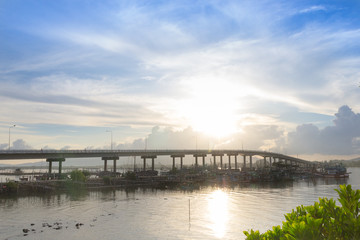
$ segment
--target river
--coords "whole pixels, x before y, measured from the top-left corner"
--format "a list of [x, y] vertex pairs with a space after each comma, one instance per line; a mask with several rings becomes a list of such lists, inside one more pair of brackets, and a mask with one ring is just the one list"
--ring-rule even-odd
[[[115, 239], [161, 239], [244, 239], [243, 230], [255, 229], [263, 232], [284, 221], [284, 214], [290, 211], [298, 205], [311, 205], [320, 197], [337, 198], [337, 194], [334, 190], [341, 184], [347, 183], [352, 185], [354, 189], [360, 189], [360, 168], [349, 168], [351, 178], [344, 180], [329, 179], [303, 180], [281, 184], [250, 184], [233, 187], [205, 187], [191, 191], [169, 190], [137, 189], [132, 190], [78, 191], [65, 194], [19, 197], [8, 197], [0, 196], [0, 239], [82, 239], [93, 240], [102, 239], [106, 240]], [[23, 233], [23, 229], [29, 229], [28, 233]]]

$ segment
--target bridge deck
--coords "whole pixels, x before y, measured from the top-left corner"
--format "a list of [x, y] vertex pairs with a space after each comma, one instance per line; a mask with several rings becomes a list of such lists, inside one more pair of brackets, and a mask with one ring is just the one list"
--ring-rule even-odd
[[187, 149], [181, 150], [177, 149], [173, 150], [135, 150], [129, 149], [131, 150], [0, 150], [0, 160], [14, 160], [37, 159], [60, 158], [78, 158], [101, 157], [119, 157], [140, 156], [144, 157], [149, 156], [160, 156], [183, 155], [212, 155], [216, 156], [223, 155], [234, 156], [238, 155], [247, 156], [255, 156], [270, 157], [293, 161], [296, 162], [306, 164], [314, 164], [314, 162], [278, 153], [264, 151], [248, 150], [219, 149], [213, 150], [205, 149]]

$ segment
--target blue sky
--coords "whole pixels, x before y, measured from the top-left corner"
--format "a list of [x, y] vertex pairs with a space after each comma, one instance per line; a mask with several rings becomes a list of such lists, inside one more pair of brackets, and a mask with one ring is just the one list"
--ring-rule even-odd
[[[12, 148], [69, 148], [74, 149], [111, 147], [107, 130], [113, 131], [114, 148], [143, 148], [147, 137], [148, 148], [175, 148], [194, 147], [194, 136], [198, 136], [199, 145], [203, 147], [240, 147], [276, 151], [311, 158], [358, 155], [360, 148], [359, 120], [360, 104], [360, 1], [113, 1], [48, 1], [0, 0], [0, 140], [0, 148], [8, 149], [9, 126], [18, 125], [11, 130]], [[353, 130], [345, 129], [341, 123], [350, 119], [357, 124], [346, 124]], [[310, 139], [319, 141], [308, 146], [300, 143], [308, 143]], [[324, 136], [329, 134], [334, 138], [329, 143]]]

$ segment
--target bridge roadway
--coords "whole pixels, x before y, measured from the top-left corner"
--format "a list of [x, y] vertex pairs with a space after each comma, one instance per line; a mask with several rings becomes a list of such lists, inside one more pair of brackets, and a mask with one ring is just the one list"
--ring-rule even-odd
[[[45, 159], [49, 164], [49, 174], [52, 170], [52, 162], [59, 162], [59, 173], [61, 173], [62, 163], [67, 158], [86, 158], [101, 157], [104, 162], [104, 171], [107, 171], [107, 160], [114, 160], [113, 171], [116, 172], [116, 162], [120, 157], [139, 156], [143, 159], [143, 170], [146, 170], [146, 159], [151, 159], [152, 161], [151, 169], [154, 170], [154, 159], [158, 156], [170, 156], [173, 160], [173, 168], [175, 168], [175, 158], [181, 158], [180, 168], [183, 168], [183, 158], [187, 155], [192, 155], [195, 159], [195, 166], [198, 167], [198, 158], [201, 157], [203, 166], [205, 166], [205, 157], [209, 155], [213, 156], [213, 161], [214, 167], [218, 167], [216, 161], [216, 157], [220, 157], [220, 162], [219, 167], [223, 170], [223, 156], [228, 155], [228, 167], [230, 170], [232, 165], [231, 160], [232, 155], [235, 159], [235, 169], [238, 169], [237, 156], [243, 156], [243, 169], [247, 169], [247, 157], [249, 157], [249, 166], [252, 170], [252, 156], [260, 156], [264, 158], [264, 166], [271, 166], [272, 162], [283, 161], [287, 164], [301, 164], [307, 166], [311, 166], [316, 163], [305, 160], [278, 153], [264, 151], [246, 150], [240, 150], [218, 149], [214, 150], [194, 149], [189, 149], [181, 150], [178, 149], [174, 150], [0, 150], [0, 160], [15, 160], [38, 159]], [[267, 164], [267, 159], [269, 160]]]

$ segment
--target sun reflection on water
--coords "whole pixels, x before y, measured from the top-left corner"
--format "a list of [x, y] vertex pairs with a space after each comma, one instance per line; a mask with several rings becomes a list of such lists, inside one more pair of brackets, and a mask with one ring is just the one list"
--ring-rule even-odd
[[223, 238], [225, 235], [229, 216], [228, 207], [228, 197], [227, 193], [226, 193], [221, 190], [217, 190], [213, 192], [209, 195], [208, 202], [208, 207], [209, 219], [211, 223], [210, 228], [211, 228], [213, 232], [215, 237], [219, 238]]

